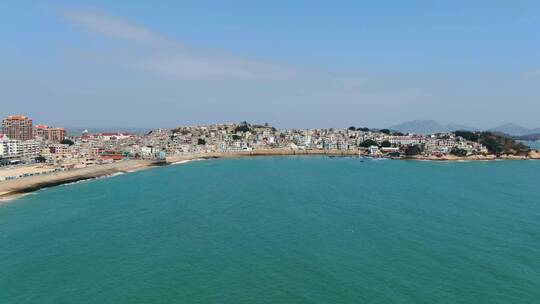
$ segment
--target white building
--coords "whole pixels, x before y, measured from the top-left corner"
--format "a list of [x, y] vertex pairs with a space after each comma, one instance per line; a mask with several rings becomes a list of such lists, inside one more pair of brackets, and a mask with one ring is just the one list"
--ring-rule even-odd
[[369, 147], [369, 154], [372, 155], [379, 155], [380, 153], [379, 147], [374, 145]]
[[33, 140], [22, 141], [10, 139], [4, 136], [0, 140], [0, 157], [7, 158], [31, 158], [37, 156], [39, 151], [39, 144], [37, 141]]

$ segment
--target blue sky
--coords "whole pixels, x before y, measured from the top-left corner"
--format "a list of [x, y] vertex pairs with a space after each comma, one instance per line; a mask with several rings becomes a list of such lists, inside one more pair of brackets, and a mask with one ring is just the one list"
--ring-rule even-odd
[[485, 128], [511, 121], [531, 127], [540, 127], [540, 1], [165, 1], [10, 1], [0, 4], [0, 102], [0, 115], [15, 113], [29, 114], [38, 122], [68, 126], [158, 127], [244, 120], [270, 123], [280, 127], [343, 127], [348, 125], [383, 127], [413, 119], [435, 119], [444, 123], [454, 122]]

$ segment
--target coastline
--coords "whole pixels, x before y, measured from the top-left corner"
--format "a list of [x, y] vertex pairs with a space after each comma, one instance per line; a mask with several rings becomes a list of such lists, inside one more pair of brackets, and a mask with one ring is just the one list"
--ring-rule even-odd
[[125, 173], [132, 172], [161, 165], [152, 161], [140, 160], [129, 160], [116, 163], [101, 165], [78, 169], [53, 173], [47, 175], [35, 176], [0, 182], [0, 200], [9, 200], [30, 192], [45, 188], [52, 187], [64, 184], [101, 177], [111, 175], [118, 173]]
[[[167, 157], [164, 162], [159, 162], [147, 160], [130, 160], [114, 163], [54, 173], [47, 175], [29, 177], [13, 180], [4, 181], [0, 182], [0, 201], [12, 199], [27, 193], [41, 189], [69, 183], [112, 175], [118, 173], [126, 173], [166, 165], [180, 164], [188, 161], [204, 159], [235, 158], [265, 156], [325, 156], [348, 157], [369, 157], [369, 155], [361, 154], [357, 151], [349, 150], [301, 150], [279, 149], [265, 150], [243, 151], [180, 154]], [[517, 160], [540, 159], [540, 152], [534, 151], [525, 156], [505, 155], [497, 157], [494, 155], [459, 157], [451, 155], [446, 155], [441, 157], [433, 156], [418, 156], [406, 158], [400, 157], [391, 158], [391, 159], [425, 161], [482, 161], [505, 160]]]

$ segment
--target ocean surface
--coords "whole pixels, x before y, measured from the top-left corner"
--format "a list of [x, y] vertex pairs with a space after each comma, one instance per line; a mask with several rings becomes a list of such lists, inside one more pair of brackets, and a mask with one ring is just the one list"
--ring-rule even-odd
[[41, 303], [322, 303], [540, 303], [540, 161], [433, 162], [317, 157], [262, 157], [246, 159], [207, 160], [147, 170], [91, 181], [45, 189], [0, 205], [0, 304]]
[[540, 141], [519, 141], [527, 145], [533, 149], [538, 150], [540, 149]]

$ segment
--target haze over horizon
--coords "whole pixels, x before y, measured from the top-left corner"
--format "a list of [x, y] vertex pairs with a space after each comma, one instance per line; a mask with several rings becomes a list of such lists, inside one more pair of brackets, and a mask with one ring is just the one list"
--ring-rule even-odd
[[540, 16], [540, 2], [523, 0], [517, 3], [485, 1], [474, 2], [430, 3], [418, 1], [396, 4], [344, 1], [339, 4], [309, 1], [260, 3], [238, 1], [226, 3], [214, 3], [209, 1], [109, 3], [105, 1], [57, 1], [53, 4], [39, 1], [19, 1], [4, 4], [0, 14], [5, 26], [1, 27], [0, 54], [0, 115], [27, 114], [37, 122], [67, 126], [158, 127], [242, 121], [269, 123], [281, 128], [336, 127], [356, 126], [385, 127], [416, 119], [432, 119], [442, 123], [455, 123], [485, 129], [511, 122], [530, 128], [540, 128], [540, 44], [537, 38]]

